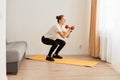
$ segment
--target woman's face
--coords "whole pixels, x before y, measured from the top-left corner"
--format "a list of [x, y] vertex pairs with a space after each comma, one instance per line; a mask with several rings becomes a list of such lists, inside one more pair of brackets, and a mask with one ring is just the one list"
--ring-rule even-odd
[[62, 17], [60, 21], [59, 20], [60, 24], [62, 24], [63, 25], [66, 21], [65, 17]]

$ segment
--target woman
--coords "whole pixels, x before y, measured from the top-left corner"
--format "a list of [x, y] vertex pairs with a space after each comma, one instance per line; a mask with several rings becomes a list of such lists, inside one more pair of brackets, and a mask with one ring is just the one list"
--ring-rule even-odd
[[[66, 19], [65, 21], [64, 15], [58, 15], [60, 16], [56, 16], [56, 17], [58, 24], [57, 24], [50, 28], [50, 29], [42, 38], [42, 42], [47, 45], [52, 45], [47, 56], [46, 55], [46, 60], [50, 61], [54, 61], [53, 57], [54, 58], [62, 59], [63, 57], [58, 54], [65, 45], [66, 44], [64, 40], [62, 39], [67, 38], [68, 38], [70, 34], [72, 31], [70, 27], [69, 27], [67, 31], [66, 31], [62, 28], [64, 27], [63, 24], [64, 26]], [[56, 50], [54, 54], [53, 55], [52, 57], [52, 53], [55, 51], [53, 50]]]

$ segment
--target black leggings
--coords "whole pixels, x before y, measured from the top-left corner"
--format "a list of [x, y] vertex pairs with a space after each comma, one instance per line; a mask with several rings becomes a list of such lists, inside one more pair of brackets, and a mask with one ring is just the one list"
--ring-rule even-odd
[[[52, 40], [53, 39], [45, 38], [44, 36], [42, 37], [42, 41], [44, 44], [47, 44], [47, 45], [52, 45], [52, 47], [50, 49], [48, 54], [48, 56], [51, 56], [55, 49], [57, 48], [57, 50], [55, 51], [55, 54], [58, 54], [65, 45], [66, 43], [65, 43], [66, 42], [60, 39]], [[58, 45], [59, 45], [59, 46]], [[58, 47], [57, 46], [58, 46]]]

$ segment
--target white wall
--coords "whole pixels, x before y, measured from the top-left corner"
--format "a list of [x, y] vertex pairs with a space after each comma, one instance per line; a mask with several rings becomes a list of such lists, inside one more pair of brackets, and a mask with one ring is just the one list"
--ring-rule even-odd
[[[56, 15], [62, 14], [66, 16], [67, 21], [66, 23], [71, 25], [75, 25], [76, 29], [73, 32], [70, 38], [66, 41], [67, 43], [67, 44], [63, 50], [62, 49], [61, 53], [66, 54], [88, 54], [88, 44], [89, 30], [90, 14], [91, 0], [7, 0], [7, 39], [9, 42], [14, 41], [20, 41], [22, 40], [27, 41], [28, 45], [27, 54], [47, 54], [50, 47], [45, 45], [41, 43], [40, 39], [43, 34], [45, 34], [52, 25], [56, 24]], [[81, 49], [80, 46], [80, 45], [82, 45]]]
[[6, 34], [6, 0], [0, 0], [0, 80], [7, 80], [6, 73], [6, 36], [5, 38]]

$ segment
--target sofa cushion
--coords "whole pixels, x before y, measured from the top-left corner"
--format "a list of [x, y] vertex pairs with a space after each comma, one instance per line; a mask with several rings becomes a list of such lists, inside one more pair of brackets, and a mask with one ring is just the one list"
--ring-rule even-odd
[[20, 61], [21, 60], [23, 56], [26, 51], [27, 45], [27, 43], [23, 41], [18, 41], [20, 42], [13, 42], [7, 43], [6, 50], [7, 63], [16, 62]]

